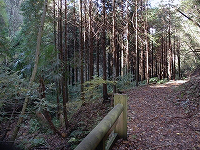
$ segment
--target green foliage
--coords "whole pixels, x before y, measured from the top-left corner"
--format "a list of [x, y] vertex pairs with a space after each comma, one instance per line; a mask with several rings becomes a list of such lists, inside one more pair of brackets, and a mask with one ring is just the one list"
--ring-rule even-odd
[[7, 67], [1, 66], [0, 69], [0, 83], [1, 91], [0, 96], [1, 102], [4, 101], [11, 100], [15, 98], [15, 99], [19, 99], [24, 98], [25, 95], [27, 91], [26, 86], [27, 88], [27, 82], [20, 78], [20, 76], [18, 76], [18, 72], [15, 72], [11, 70], [11, 69]]
[[50, 111], [55, 108], [57, 107], [57, 105], [53, 103], [52, 103], [48, 100], [44, 98], [43, 99], [39, 99], [33, 103], [35, 103], [35, 109], [38, 109], [36, 110], [41, 111], [45, 109], [49, 111]]
[[116, 84], [116, 83], [112, 81], [104, 80], [100, 77], [94, 76], [92, 80], [91, 81], [87, 81], [83, 84], [84, 86], [84, 94], [86, 99], [89, 100], [98, 98], [102, 96], [102, 85], [105, 84], [112, 84], [112, 85]]
[[56, 118], [58, 117], [53, 117], [52, 122], [56, 128], [59, 128], [61, 125], [60, 121]]
[[157, 83], [159, 79], [157, 78], [159, 77], [154, 77], [149, 79], [149, 83]]
[[44, 138], [42, 137], [35, 137], [37, 138], [32, 138], [28, 139], [24, 138], [26, 139], [21, 140], [19, 145], [16, 146], [19, 148], [27, 150], [25, 149], [27, 149], [31, 150], [29, 149], [35, 149], [33, 148], [41, 146], [46, 145], [46, 142]]
[[122, 75], [124, 76], [119, 76], [117, 79], [117, 84], [116, 84], [118, 89], [122, 90], [129, 89], [133, 87], [134, 87], [135, 82], [134, 84], [133, 80], [134, 82], [134, 76], [133, 75], [129, 73], [130, 74]]
[[7, 48], [6, 48], [8, 45], [9, 40], [8, 37], [8, 18], [5, 7], [5, 4], [3, 0], [0, 0], [0, 9], [1, 7], [0, 12], [0, 57], [2, 57], [2, 53], [4, 58], [6, 53], [7, 55], [8, 53]]
[[45, 145], [46, 143], [45, 139], [43, 138], [31, 138], [29, 141], [29, 142], [31, 145], [31, 147], [35, 147]]
[[81, 85], [79, 84], [75, 84], [77, 85], [71, 85], [67, 86], [70, 88], [68, 88], [69, 92], [69, 99], [73, 100], [77, 100], [80, 99], [81, 93], [80, 94]]
[[0, 111], [1, 115], [0, 116], [1, 117], [0, 119], [5, 121], [8, 119], [4, 116], [9, 115], [10, 117], [10, 112], [12, 112], [17, 107], [21, 107], [23, 104], [25, 98], [28, 94], [30, 100], [32, 99], [36, 99], [38, 98], [38, 94], [37, 87], [38, 89], [38, 84], [33, 83], [33, 85], [29, 90], [28, 88], [28, 84], [27, 80], [23, 79], [20, 75], [17, 74], [20, 72], [16, 72], [7, 67], [3, 66], [0, 66], [0, 89], [1, 87], [0, 94]]
[[39, 131], [40, 129], [40, 124], [37, 119], [30, 119], [29, 122], [30, 127], [29, 128], [29, 133], [31, 133], [31, 134]]
[[150, 78], [149, 83], [154, 84], [158, 83], [159, 84], [163, 84], [169, 81], [168, 80], [167, 78], [159, 80], [159, 78], [157, 77], [152, 77], [154, 78]]
[[[21, 9], [23, 17], [23, 24], [20, 31], [18, 35], [15, 39], [15, 42], [17, 46], [13, 49], [15, 58], [14, 60], [15, 62], [13, 66], [16, 71], [20, 71], [24, 75], [22, 76], [26, 77], [31, 75], [31, 68], [33, 67], [34, 63], [34, 59], [37, 41], [38, 31], [39, 29], [42, 12], [44, 1], [36, 0], [25, 0], [27, 1], [23, 1], [21, 5]], [[41, 46], [41, 50], [37, 73], [41, 73], [43, 71], [44, 74], [48, 74], [49, 76], [49, 72], [56, 70], [54, 65], [55, 63], [56, 57], [57, 55], [55, 50], [54, 49], [54, 39], [53, 22], [51, 14], [46, 16], [45, 21], [42, 39]], [[52, 10], [47, 10], [50, 11]]]
[[168, 79], [166, 78], [161, 80], [160, 80], [156, 83], [163, 84], [165, 83], [168, 82]]
[[76, 146], [82, 141], [82, 137], [83, 138], [88, 134], [91, 132], [89, 131], [76, 130], [74, 131], [70, 134], [71, 139], [70, 137], [70, 140], [67, 142], [71, 144], [71, 148], [73, 149], [77, 147]]
[[5, 100], [17, 99], [21, 99], [25, 98], [25, 96], [28, 91], [27, 86], [27, 82], [23, 79], [21, 79], [17, 72], [15, 72], [9, 69], [10, 68], [5, 68], [1, 67], [0, 70], [0, 84], [1, 88], [0, 99]]
[[31, 120], [30, 118], [29, 124], [30, 128], [29, 126], [29, 132], [30, 134], [37, 133], [42, 133], [51, 134], [52, 132], [53, 131], [49, 128], [48, 124], [45, 124], [43, 119], [42, 121], [41, 119], [41, 121], [37, 119], [33, 118]]

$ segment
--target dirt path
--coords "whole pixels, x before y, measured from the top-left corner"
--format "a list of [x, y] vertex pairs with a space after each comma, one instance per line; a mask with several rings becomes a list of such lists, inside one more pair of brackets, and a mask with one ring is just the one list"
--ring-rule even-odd
[[173, 89], [183, 83], [179, 81], [175, 81], [160, 85], [156, 85], [144, 86], [128, 91], [127, 93], [129, 97], [128, 104], [128, 141], [118, 140], [112, 150], [121, 149], [138, 149], [145, 150], [143, 149], [162, 150], [193, 150], [200, 149], [200, 113], [196, 114], [195, 116], [184, 118], [185, 114], [184, 110], [178, 106], [176, 106], [174, 102], [178, 99], [177, 94]]

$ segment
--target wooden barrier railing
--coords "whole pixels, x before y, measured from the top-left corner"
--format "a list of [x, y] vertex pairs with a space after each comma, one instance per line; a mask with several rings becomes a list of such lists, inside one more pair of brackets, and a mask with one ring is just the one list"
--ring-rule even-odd
[[[96, 149], [101, 150], [109, 149], [113, 142], [117, 136], [120, 138], [127, 139], [127, 95], [121, 94], [115, 94], [114, 97], [114, 106], [115, 106], [103, 119], [84, 139], [83, 140], [75, 149], [76, 150], [92, 150]], [[114, 135], [106, 147], [106, 140], [113, 130], [114, 130]]]

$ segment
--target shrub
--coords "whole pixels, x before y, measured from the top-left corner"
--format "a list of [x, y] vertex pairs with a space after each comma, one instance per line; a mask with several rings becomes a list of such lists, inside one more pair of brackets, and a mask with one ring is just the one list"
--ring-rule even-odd
[[152, 77], [154, 78], [150, 78], [149, 83], [157, 83], [159, 79], [157, 78], [159, 77]]

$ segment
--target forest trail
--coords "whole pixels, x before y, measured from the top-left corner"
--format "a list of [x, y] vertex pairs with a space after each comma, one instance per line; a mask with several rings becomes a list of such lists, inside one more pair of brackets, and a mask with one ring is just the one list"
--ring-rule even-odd
[[200, 149], [200, 113], [197, 114], [191, 117], [185, 117], [185, 110], [179, 106], [174, 104], [178, 98], [177, 92], [175, 88], [185, 82], [180, 80], [181, 81], [172, 81], [164, 84], [156, 85], [143, 86], [127, 91], [128, 97], [129, 97], [128, 102], [128, 140], [124, 141], [121, 139], [114, 145], [113, 150], [118, 149], [138, 149], [142, 150], [146, 149], [159, 150], [167, 150]]

